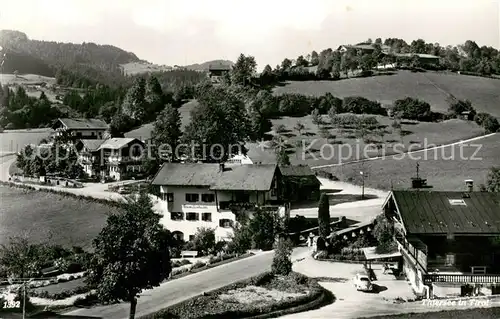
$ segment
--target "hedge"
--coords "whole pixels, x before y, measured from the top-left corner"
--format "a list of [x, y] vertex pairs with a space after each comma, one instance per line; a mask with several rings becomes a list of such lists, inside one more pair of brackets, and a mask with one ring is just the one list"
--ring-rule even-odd
[[[315, 309], [324, 305], [331, 303], [334, 299], [333, 295], [318, 284], [316, 280], [308, 278], [302, 275], [294, 273], [290, 275], [292, 280], [298, 285], [307, 285], [310, 292], [306, 295], [290, 300], [285, 300], [275, 304], [245, 309], [246, 305], [241, 305], [244, 309], [233, 309], [235, 304], [220, 302], [218, 298], [219, 294], [248, 286], [261, 286], [271, 282], [275, 276], [270, 271], [257, 276], [241, 281], [232, 284], [203, 294], [179, 303], [155, 313], [141, 317], [141, 319], [164, 318], [208, 319], [223, 318], [268, 318], [281, 316], [286, 314], [293, 313]], [[212, 307], [228, 307], [229, 309], [221, 311], [210, 309]]]
[[59, 300], [65, 299], [72, 296], [89, 292], [90, 290], [91, 289], [86, 286], [81, 286], [73, 289], [64, 291], [57, 293], [50, 293], [47, 291], [40, 291], [42, 292], [33, 291], [29, 292], [30, 296], [35, 297], [48, 299]]

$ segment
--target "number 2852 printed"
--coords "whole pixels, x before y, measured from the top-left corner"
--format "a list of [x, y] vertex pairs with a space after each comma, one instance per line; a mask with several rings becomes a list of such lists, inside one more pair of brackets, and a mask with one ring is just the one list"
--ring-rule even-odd
[[4, 307], [8, 309], [16, 308], [20, 308], [20, 301], [12, 301], [10, 300], [5, 302]]

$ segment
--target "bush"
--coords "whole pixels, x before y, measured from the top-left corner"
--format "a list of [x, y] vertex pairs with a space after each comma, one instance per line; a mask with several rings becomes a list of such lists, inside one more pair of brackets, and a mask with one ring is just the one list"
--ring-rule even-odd
[[74, 306], [78, 306], [85, 307], [91, 306], [96, 304], [100, 301], [99, 300], [96, 294], [91, 293], [89, 294], [82, 298], [82, 297], [77, 298], [74, 303]]
[[317, 170], [315, 174], [319, 177], [328, 179], [334, 181], [338, 181], [339, 179], [331, 173], [323, 170]]
[[192, 270], [201, 268], [206, 266], [206, 264], [200, 261], [197, 261], [196, 264], [195, 262], [191, 268]]
[[387, 116], [387, 110], [381, 106], [381, 104], [375, 101], [371, 101], [363, 97], [357, 96], [352, 96], [344, 98], [342, 108], [344, 112], [358, 114], [365, 114], [382, 115]]
[[429, 121], [431, 118], [431, 108], [430, 104], [424, 101], [415, 98], [407, 97], [406, 98], [397, 100], [394, 103], [393, 112], [398, 115], [402, 118], [410, 120], [423, 121]]
[[48, 299], [58, 300], [62, 300], [70, 297], [76, 295], [86, 293], [90, 291], [90, 288], [86, 286], [80, 286], [73, 289], [64, 291], [57, 293], [52, 293], [52, 294], [47, 291], [35, 292], [37, 291], [31, 291], [30, 294], [31, 296], [36, 297]]

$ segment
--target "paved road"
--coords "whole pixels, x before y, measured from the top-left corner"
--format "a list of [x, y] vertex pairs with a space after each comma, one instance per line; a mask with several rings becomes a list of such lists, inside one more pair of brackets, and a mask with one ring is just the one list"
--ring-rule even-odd
[[[143, 293], [138, 300], [136, 316], [137, 318], [157, 311], [210, 290], [216, 289], [230, 284], [259, 274], [270, 269], [273, 256], [273, 252], [265, 252], [237, 261], [233, 262], [167, 282], [156, 288]], [[117, 319], [128, 318], [129, 304], [125, 303], [115, 304], [116, 305], [103, 306], [87, 309], [80, 309], [67, 313], [71, 315], [92, 316], [110, 319]], [[308, 253], [308, 247], [301, 247], [294, 250], [292, 260], [301, 258]]]

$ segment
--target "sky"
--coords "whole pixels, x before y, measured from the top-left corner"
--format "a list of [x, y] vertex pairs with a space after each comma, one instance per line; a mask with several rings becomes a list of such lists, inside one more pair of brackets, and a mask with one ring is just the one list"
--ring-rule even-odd
[[408, 42], [419, 37], [428, 42], [456, 45], [471, 39], [479, 44], [500, 48], [500, 19], [499, 0], [309, 0], [303, 1], [287, 0], [95, 0], [3, 0], [0, 9], [0, 29], [12, 29], [24, 32], [32, 39], [64, 42], [110, 44], [135, 53], [140, 58], [157, 64], [184, 65], [218, 59], [227, 59], [235, 61], [240, 53], [255, 56], [259, 70], [267, 64], [274, 66], [280, 63], [285, 57], [292, 58], [328, 48], [335, 48], [343, 44], [353, 44], [369, 39], [395, 37], [404, 39]]

